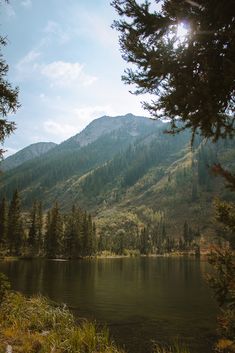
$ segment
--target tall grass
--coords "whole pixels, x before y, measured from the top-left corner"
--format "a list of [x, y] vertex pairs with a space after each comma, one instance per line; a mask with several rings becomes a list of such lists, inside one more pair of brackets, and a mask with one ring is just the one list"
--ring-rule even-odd
[[164, 346], [156, 344], [154, 348], [153, 353], [190, 353], [187, 347], [180, 343], [181, 342], [176, 341], [175, 343], [174, 341], [172, 345], [166, 345]]
[[[11, 346], [13, 353], [125, 353], [121, 349], [117, 348], [111, 340], [107, 329], [98, 329], [96, 324], [84, 320], [78, 326], [73, 316], [65, 306], [60, 306], [41, 296], [28, 298], [19, 293], [11, 292], [8, 291], [1, 303], [0, 308], [0, 352], [7, 352], [7, 346]], [[172, 346], [163, 347], [156, 345], [153, 350], [153, 353], [190, 353], [187, 349], [177, 343]]]
[[7, 344], [11, 346], [14, 353], [121, 353], [122, 351], [115, 346], [110, 340], [108, 331], [106, 329], [98, 330], [95, 324], [84, 320], [80, 325], [76, 324], [73, 316], [66, 307], [62, 307], [51, 303], [46, 299], [40, 296], [36, 297], [28, 298], [18, 293], [9, 293], [1, 305], [0, 310], [0, 352], [5, 352]]

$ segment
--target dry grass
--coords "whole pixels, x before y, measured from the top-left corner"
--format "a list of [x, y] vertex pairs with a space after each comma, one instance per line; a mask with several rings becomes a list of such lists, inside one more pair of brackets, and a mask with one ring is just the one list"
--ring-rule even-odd
[[49, 303], [47, 299], [40, 297], [27, 298], [18, 293], [9, 293], [3, 302], [0, 309], [0, 352], [5, 352], [7, 344], [11, 346], [14, 353], [123, 353], [110, 341], [107, 329], [98, 330], [95, 324], [85, 321], [80, 324], [80, 326], [76, 325], [73, 316], [66, 308]]

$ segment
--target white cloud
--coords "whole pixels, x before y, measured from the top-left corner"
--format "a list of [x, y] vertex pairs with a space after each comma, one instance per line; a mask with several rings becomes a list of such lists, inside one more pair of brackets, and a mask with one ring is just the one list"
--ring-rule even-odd
[[32, 75], [35, 71], [39, 68], [38, 59], [41, 55], [41, 53], [37, 51], [33, 50], [30, 50], [16, 65], [16, 69], [18, 74], [20, 78], [25, 78]]
[[61, 140], [66, 139], [71, 136], [75, 134], [77, 132], [76, 127], [62, 122], [57, 122], [52, 120], [48, 120], [44, 122], [43, 126], [45, 131], [50, 134], [53, 135], [55, 135], [61, 139]]
[[[56, 119], [50, 119], [46, 120], [43, 124], [43, 130], [48, 134], [52, 136], [52, 140], [56, 142], [60, 142], [67, 139], [72, 136], [78, 133], [88, 125], [94, 119], [104, 115], [115, 115], [115, 113], [110, 106], [98, 106], [84, 107], [80, 108], [67, 106], [61, 101], [61, 106], [57, 106], [60, 117]], [[66, 116], [66, 123], [64, 120], [64, 116]], [[58, 100], [56, 104], [59, 104]]]
[[70, 36], [68, 28], [67, 30], [63, 28], [63, 30], [61, 27], [57, 22], [49, 20], [47, 23], [47, 24], [43, 30], [49, 37], [53, 36], [54, 38], [55, 36], [59, 43], [59, 44], [63, 44], [67, 43], [70, 39], [71, 36]]
[[116, 114], [114, 110], [110, 107], [112, 106], [106, 105], [108, 106], [95, 106], [79, 108], [74, 108], [72, 111], [75, 118], [79, 123], [80, 127], [83, 128], [90, 122], [96, 118], [98, 118], [104, 115], [111, 115], [111, 116]]
[[52, 87], [56, 86], [60, 87], [81, 86], [89, 86], [94, 83], [98, 79], [95, 76], [89, 75], [84, 72], [84, 65], [77, 62], [54, 61], [48, 64], [40, 62], [38, 59], [41, 57], [41, 53], [35, 50], [30, 50], [16, 65], [16, 70], [20, 79], [31, 78], [33, 74], [35, 79], [37, 78], [36, 73], [46, 78], [50, 81], [50, 86]]
[[59, 86], [66, 87], [74, 84], [78, 84], [86, 86], [90, 85], [98, 79], [94, 76], [91, 76], [84, 73], [84, 66], [77, 62], [73, 63], [61, 61], [54, 61], [53, 63], [41, 65], [41, 74], [48, 78], [51, 82], [52, 86]]
[[21, 3], [22, 6], [26, 8], [30, 8], [32, 5], [32, 1], [30, 0], [22, 0]]

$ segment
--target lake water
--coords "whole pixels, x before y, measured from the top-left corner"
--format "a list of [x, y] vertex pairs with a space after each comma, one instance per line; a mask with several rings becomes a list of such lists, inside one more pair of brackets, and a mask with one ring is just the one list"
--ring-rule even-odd
[[29, 295], [40, 293], [58, 302], [66, 303], [76, 316], [94, 319], [101, 324], [108, 324], [113, 340], [131, 353], [149, 353], [154, 342], [171, 342], [178, 338], [189, 346], [192, 353], [211, 353], [216, 326], [216, 306], [211, 293], [205, 281], [206, 274], [209, 269], [207, 262], [188, 258], [158, 258], [133, 258], [82, 260], [62, 262], [49, 260], [24, 260], [4, 262], [0, 262], [0, 270], [8, 276], [14, 289]]

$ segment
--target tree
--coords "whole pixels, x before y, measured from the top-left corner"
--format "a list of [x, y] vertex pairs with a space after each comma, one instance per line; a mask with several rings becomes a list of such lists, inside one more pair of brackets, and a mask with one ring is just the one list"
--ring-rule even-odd
[[46, 235], [45, 240], [45, 251], [47, 256], [50, 257], [54, 257], [60, 254], [62, 240], [63, 226], [62, 216], [61, 216], [59, 208], [58, 203], [55, 203], [52, 209], [48, 212], [47, 219]]
[[37, 230], [37, 220], [36, 222], [37, 214], [36, 216], [37, 210], [37, 206], [35, 201], [33, 204], [33, 206], [31, 211], [30, 220], [30, 226], [28, 238], [28, 243], [29, 247], [34, 248], [36, 244]]
[[21, 214], [21, 210], [20, 199], [18, 191], [16, 190], [13, 195], [12, 201], [11, 201], [9, 209], [8, 218], [8, 238], [10, 253], [12, 255], [19, 255], [20, 253], [22, 241], [23, 231], [22, 221]]
[[[9, 68], [7, 64], [3, 58], [2, 52], [2, 48], [7, 45], [7, 39], [3, 36], [0, 35], [0, 144], [2, 144], [7, 136], [14, 131], [15, 127], [15, 123], [7, 119], [8, 115], [16, 112], [19, 107], [18, 95], [19, 91], [17, 87], [13, 88], [6, 78]], [[0, 148], [0, 159], [4, 151]]]
[[7, 237], [8, 219], [8, 208], [7, 203], [5, 198], [3, 198], [1, 203], [0, 206], [0, 244], [1, 246], [5, 246], [6, 245]]
[[43, 211], [42, 204], [39, 200], [38, 205], [37, 221], [38, 227], [38, 247], [39, 255], [40, 255], [43, 249]]
[[[123, 59], [131, 64], [132, 68], [127, 69], [123, 78], [125, 84], [132, 84], [136, 86], [135, 94], [149, 93], [155, 97], [151, 103], [144, 103], [144, 107], [151, 113], [154, 118], [166, 118], [171, 120], [171, 128], [170, 132], [174, 133], [186, 128], [192, 128], [193, 137], [198, 128], [203, 136], [211, 138], [215, 141], [219, 138], [234, 135], [235, 80], [234, 82], [235, 64], [234, 57], [235, 43], [234, 0], [221, 0], [216, 2], [212, 0], [167, 0], [159, 1], [113, 0], [111, 4], [116, 10], [121, 19], [114, 22], [113, 27], [120, 32], [120, 45]], [[180, 38], [177, 33], [180, 26], [188, 27], [188, 31], [186, 35]]]
[[30, 252], [34, 254], [35, 255], [39, 253], [41, 248], [42, 248], [42, 211], [41, 204], [37, 202], [34, 202], [32, 208], [30, 216], [30, 225], [28, 237], [28, 241], [27, 241], [29, 248]]
[[66, 257], [70, 258], [74, 258], [79, 257], [81, 250], [81, 227], [80, 212], [73, 204], [71, 212], [68, 216], [67, 218], [65, 234], [64, 239], [64, 253]]
[[[235, 48], [235, 33], [234, 0], [215, 1], [211, 0], [169, 0], [155, 1], [113, 0], [112, 4], [121, 18], [113, 23], [113, 27], [120, 32], [120, 45], [124, 59], [135, 68], [127, 69], [123, 79], [125, 83], [136, 85], [135, 94], [151, 93], [155, 99], [150, 103], [144, 103], [144, 107], [156, 118], [168, 118], [171, 123], [171, 129], [167, 132], [175, 133], [191, 127], [193, 142], [195, 133], [200, 129], [201, 135], [214, 141], [223, 138], [234, 136], [235, 128], [234, 110], [235, 106], [235, 62], [234, 58]], [[220, 305], [225, 304], [225, 311], [222, 307], [219, 325], [224, 337], [228, 339], [230, 347], [234, 347], [234, 340], [235, 330], [234, 326], [235, 310], [234, 302], [235, 272], [234, 258], [231, 251], [223, 251], [215, 248], [211, 262], [215, 269], [215, 273], [210, 280]], [[216, 201], [216, 220], [223, 224], [231, 246], [234, 246], [235, 205], [231, 203]], [[227, 182], [230, 189], [235, 192], [235, 174], [230, 173], [217, 164], [213, 168], [215, 173], [222, 176]], [[180, 26], [188, 26], [188, 33], [182, 39], [176, 34]], [[220, 293], [225, 294], [221, 303]], [[227, 347], [223, 347], [226, 352], [231, 350]], [[227, 302], [227, 293], [229, 298]]]

